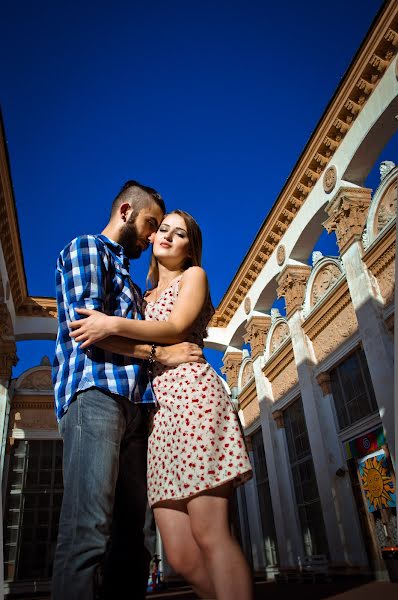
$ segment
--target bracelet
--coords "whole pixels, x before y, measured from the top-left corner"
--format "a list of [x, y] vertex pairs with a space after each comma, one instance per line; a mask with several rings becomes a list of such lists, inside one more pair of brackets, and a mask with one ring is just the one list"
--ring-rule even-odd
[[156, 349], [157, 347], [155, 343], [153, 343], [151, 347], [150, 353], [148, 358], [148, 362], [151, 367], [156, 361], [155, 354], [156, 356]]

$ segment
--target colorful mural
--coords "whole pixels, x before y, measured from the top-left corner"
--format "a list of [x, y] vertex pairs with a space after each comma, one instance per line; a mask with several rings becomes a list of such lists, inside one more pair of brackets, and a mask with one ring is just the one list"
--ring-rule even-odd
[[367, 508], [370, 513], [384, 508], [396, 507], [396, 502], [395, 483], [390, 471], [389, 465], [386, 457], [383, 451], [382, 452], [358, 462], [359, 473], [361, 482], [365, 495], [367, 503]]

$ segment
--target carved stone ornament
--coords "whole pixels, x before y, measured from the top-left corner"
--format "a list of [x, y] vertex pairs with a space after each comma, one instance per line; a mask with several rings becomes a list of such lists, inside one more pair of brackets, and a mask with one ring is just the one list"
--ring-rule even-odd
[[254, 375], [253, 366], [252, 362], [248, 361], [245, 365], [242, 372], [241, 379], [241, 387], [243, 388], [250, 380]]
[[311, 270], [310, 266], [302, 265], [296, 265], [298, 266], [288, 265], [277, 278], [278, 285], [277, 292], [278, 299], [283, 296], [285, 298], [286, 308], [286, 315], [288, 319], [296, 310], [301, 309], [304, 299], [306, 286]]
[[329, 218], [323, 224], [329, 234], [335, 230], [340, 253], [343, 254], [354, 241], [361, 239], [362, 233], [364, 228], [369, 207], [371, 200], [371, 190], [367, 188], [340, 188], [338, 193], [326, 208]]
[[238, 384], [238, 379], [239, 371], [242, 360], [242, 351], [236, 351], [234, 352], [228, 352], [223, 358], [223, 362], [224, 366], [221, 368], [221, 372], [226, 375], [227, 382], [230, 388], [236, 387]]
[[326, 193], [330, 193], [334, 188], [336, 184], [337, 180], [337, 171], [336, 167], [332, 164], [325, 172], [323, 180], [323, 184], [324, 190]]
[[332, 393], [331, 386], [331, 381], [330, 374], [327, 372], [322, 372], [317, 375], [316, 378], [317, 381], [322, 390], [324, 396], [325, 396]]
[[12, 374], [12, 367], [16, 365], [18, 361], [15, 342], [10, 341], [1, 345], [0, 352], [0, 380], [9, 380]]
[[53, 386], [52, 384], [51, 371], [50, 369], [46, 369], [31, 373], [26, 377], [22, 379], [18, 386], [19, 389], [44, 390], [51, 390]]
[[13, 329], [12, 320], [7, 306], [5, 302], [0, 302], [0, 339], [4, 339], [8, 337], [13, 337]]
[[286, 321], [281, 321], [275, 328], [272, 334], [270, 345], [270, 355], [274, 353], [290, 335], [289, 327]]
[[277, 262], [279, 266], [282, 266], [284, 264], [286, 256], [285, 246], [281, 244], [280, 244], [277, 249]]
[[246, 334], [244, 337], [245, 342], [250, 344], [252, 357], [254, 360], [259, 355], [264, 352], [266, 340], [266, 337], [271, 325], [271, 317], [265, 315], [263, 316], [255, 316], [250, 319], [249, 320], [246, 326]]
[[376, 235], [380, 233], [386, 226], [390, 222], [396, 217], [397, 211], [397, 184], [395, 181], [395, 185], [391, 188], [388, 191], [383, 197], [378, 207], [375, 222], [376, 231]]
[[341, 275], [341, 271], [336, 264], [330, 263], [320, 270], [316, 276], [313, 282], [311, 294], [311, 298], [310, 305], [312, 307], [326, 294], [333, 285], [337, 279], [339, 279]]
[[275, 422], [278, 429], [281, 429], [285, 427], [284, 422], [284, 416], [283, 411], [279, 410], [272, 412], [272, 416]]
[[249, 314], [251, 310], [251, 300], [249, 296], [246, 296], [245, 300], [244, 301], [244, 310], [246, 314]]

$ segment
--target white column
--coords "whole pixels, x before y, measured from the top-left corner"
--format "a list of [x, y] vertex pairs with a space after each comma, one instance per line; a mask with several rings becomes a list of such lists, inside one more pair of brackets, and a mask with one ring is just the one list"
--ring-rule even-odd
[[355, 241], [342, 255], [342, 259], [353, 306], [357, 317], [359, 331], [375, 393], [383, 426], [390, 450], [391, 456], [395, 456], [394, 405], [394, 350], [392, 338], [386, 329], [381, 312], [381, 303], [375, 298], [374, 285], [362, 260], [362, 245], [360, 241]]
[[339, 189], [326, 208], [329, 216], [323, 224], [328, 232], [335, 231], [353, 306], [355, 311], [360, 335], [375, 393], [384, 430], [391, 454], [395, 459], [394, 396], [394, 354], [393, 341], [384, 324], [382, 316], [382, 300], [377, 284], [369, 273], [362, 259], [363, 251], [361, 238], [371, 200], [371, 190], [366, 188], [358, 188], [346, 186]]
[[271, 386], [262, 371], [265, 359], [261, 356], [254, 361], [253, 366], [255, 376], [256, 388], [260, 409], [260, 419], [272, 502], [272, 506], [277, 540], [280, 566], [285, 567], [297, 565], [297, 556], [302, 553], [302, 542], [299, 534], [300, 528], [292, 487], [290, 468], [285, 438], [284, 429], [279, 429], [271, 414], [273, 399]]

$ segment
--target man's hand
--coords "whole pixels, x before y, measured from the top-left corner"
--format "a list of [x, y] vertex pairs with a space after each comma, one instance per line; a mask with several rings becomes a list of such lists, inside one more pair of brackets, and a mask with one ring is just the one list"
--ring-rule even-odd
[[202, 349], [198, 345], [188, 342], [183, 342], [168, 346], [157, 346], [155, 357], [157, 362], [169, 367], [175, 367], [182, 363], [191, 362], [196, 362], [205, 363], [206, 361], [203, 355]]

